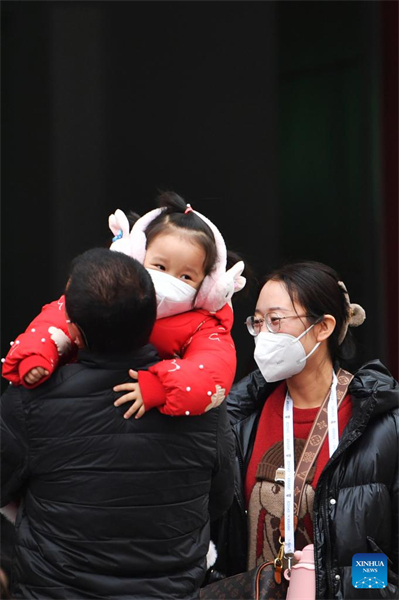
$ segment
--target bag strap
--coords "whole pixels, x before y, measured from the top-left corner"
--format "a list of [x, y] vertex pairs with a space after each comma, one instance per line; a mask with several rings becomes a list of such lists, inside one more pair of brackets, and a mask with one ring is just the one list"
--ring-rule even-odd
[[265, 567], [272, 565], [274, 561], [267, 561], [269, 562], [262, 563], [259, 567], [256, 573], [255, 586], [255, 599], [253, 600], [260, 600], [260, 582], [262, 571], [263, 571]]
[[[327, 409], [330, 392], [329, 392], [322, 404], [315, 419], [304, 447], [295, 472], [294, 487], [294, 515], [298, 515], [307, 476], [315, 461], [326, 438], [328, 431]], [[349, 372], [339, 368], [337, 375], [337, 410], [340, 407], [347, 393], [348, 387], [354, 376]]]

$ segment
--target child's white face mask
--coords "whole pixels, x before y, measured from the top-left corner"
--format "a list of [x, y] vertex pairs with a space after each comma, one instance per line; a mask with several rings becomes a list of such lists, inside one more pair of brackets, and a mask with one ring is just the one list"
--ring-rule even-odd
[[147, 269], [152, 279], [155, 288], [157, 301], [157, 319], [171, 316], [192, 310], [194, 300], [197, 290], [185, 282], [162, 271], [151, 269]]

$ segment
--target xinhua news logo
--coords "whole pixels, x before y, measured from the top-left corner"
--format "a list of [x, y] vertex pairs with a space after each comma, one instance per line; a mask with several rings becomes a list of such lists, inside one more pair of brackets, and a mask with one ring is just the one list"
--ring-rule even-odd
[[356, 588], [370, 588], [379, 589], [387, 587], [387, 556], [382, 553], [358, 553], [353, 556], [352, 561], [352, 585]]

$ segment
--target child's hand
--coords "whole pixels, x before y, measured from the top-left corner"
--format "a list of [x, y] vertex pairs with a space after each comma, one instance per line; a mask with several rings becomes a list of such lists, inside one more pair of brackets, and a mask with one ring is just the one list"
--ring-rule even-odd
[[[117, 399], [114, 403], [115, 406], [119, 406], [130, 401], [134, 401], [132, 405], [124, 415], [125, 420], [129, 418], [137, 411], [135, 418], [138, 419], [142, 417], [145, 412], [145, 408], [138, 381], [130, 383], [130, 382], [115, 386], [113, 389], [115, 392], [126, 391], [130, 392]], [[138, 373], [130, 368], [129, 373], [130, 377], [137, 379], [138, 377]]]
[[48, 371], [42, 367], [37, 367], [32, 369], [25, 375], [24, 380], [27, 384], [32, 385], [36, 383], [41, 379], [49, 375]]

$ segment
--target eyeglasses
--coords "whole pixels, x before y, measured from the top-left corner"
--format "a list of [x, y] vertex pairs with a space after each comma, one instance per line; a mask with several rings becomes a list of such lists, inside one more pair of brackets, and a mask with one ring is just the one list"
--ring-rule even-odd
[[252, 315], [248, 316], [244, 324], [247, 326], [248, 332], [253, 336], [257, 336], [260, 332], [264, 322], [267, 328], [270, 333], [278, 333], [281, 328], [281, 321], [285, 319], [300, 318], [307, 318], [311, 315], [296, 315], [280, 317], [277, 313], [271, 312], [273, 313], [267, 313], [264, 318], [259, 317]]

